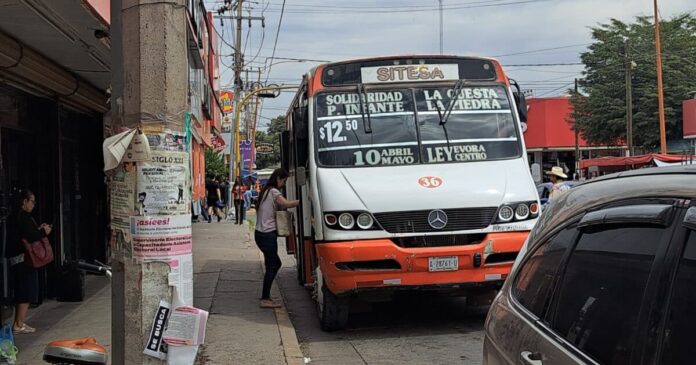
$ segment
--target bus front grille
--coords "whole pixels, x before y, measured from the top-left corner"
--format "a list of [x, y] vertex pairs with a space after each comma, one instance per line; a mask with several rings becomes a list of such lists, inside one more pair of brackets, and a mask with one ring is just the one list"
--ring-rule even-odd
[[379, 213], [374, 213], [375, 219], [383, 229], [390, 233], [419, 233], [453, 231], [480, 229], [487, 228], [493, 221], [498, 207], [486, 207], [480, 208], [443, 209], [447, 216], [447, 224], [441, 229], [436, 229], [431, 226], [428, 221], [428, 215], [434, 210], [407, 211]]
[[419, 236], [401, 237], [397, 237], [391, 238], [391, 241], [403, 248], [435, 247], [458, 246], [477, 244], [481, 242], [486, 236], [485, 232], [484, 234], [456, 235]]

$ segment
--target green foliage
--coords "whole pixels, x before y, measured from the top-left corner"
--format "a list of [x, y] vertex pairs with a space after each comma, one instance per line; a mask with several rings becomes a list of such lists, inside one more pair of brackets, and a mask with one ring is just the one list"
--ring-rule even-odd
[[228, 167], [222, 155], [218, 153], [211, 149], [205, 149], [205, 157], [206, 177], [211, 176], [224, 177], [228, 175]]
[[[626, 70], [632, 59], [635, 63], [632, 80], [633, 122], [634, 145], [638, 149], [653, 151], [659, 147], [659, 125], [654, 27], [653, 18], [642, 16], [636, 18], [634, 23], [629, 24], [613, 19], [608, 23], [591, 28], [594, 41], [589, 50], [581, 55], [581, 60], [585, 64], [584, 79], [580, 81], [582, 94], [573, 93], [571, 98], [577, 127], [584, 138], [591, 144], [615, 145], [626, 140]], [[692, 96], [688, 92], [696, 90], [696, 60], [693, 56], [696, 52], [696, 19], [688, 13], [660, 22], [661, 34], [664, 98], [667, 139], [682, 139], [682, 102]], [[625, 38], [629, 48], [628, 57], [625, 48]]]
[[280, 138], [281, 132], [285, 130], [285, 116], [279, 116], [272, 119], [269, 128], [265, 131], [256, 130], [256, 143], [264, 142], [273, 144], [273, 153], [268, 155], [256, 155], [256, 170], [260, 170], [271, 167], [275, 167], [280, 165]]

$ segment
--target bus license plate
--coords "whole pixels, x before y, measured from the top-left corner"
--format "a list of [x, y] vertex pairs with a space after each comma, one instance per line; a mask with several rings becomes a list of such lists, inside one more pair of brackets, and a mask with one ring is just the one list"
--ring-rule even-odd
[[458, 256], [450, 256], [448, 257], [429, 257], [429, 272], [446, 271], [456, 271], [458, 268]]

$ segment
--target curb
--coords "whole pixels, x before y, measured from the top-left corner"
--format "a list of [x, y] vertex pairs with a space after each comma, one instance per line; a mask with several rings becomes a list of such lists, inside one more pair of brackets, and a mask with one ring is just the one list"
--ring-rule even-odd
[[[283, 349], [286, 365], [304, 365], [304, 356], [301, 350], [294, 326], [293, 325], [285, 308], [285, 300], [279, 288], [277, 289], [283, 302], [283, 307], [274, 309], [275, 315]], [[259, 251], [260, 264], [263, 269], [263, 254]], [[250, 233], [250, 242], [253, 242], [253, 237]]]

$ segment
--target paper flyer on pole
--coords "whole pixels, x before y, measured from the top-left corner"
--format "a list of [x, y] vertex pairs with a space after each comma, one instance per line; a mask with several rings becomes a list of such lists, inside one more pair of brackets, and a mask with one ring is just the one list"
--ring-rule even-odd
[[170, 271], [169, 278], [168, 276], [169, 285], [175, 287], [180, 298], [183, 302], [183, 304], [191, 306], [193, 305], [193, 266], [192, 254], [184, 255], [174, 258], [169, 261]]
[[104, 172], [105, 171], [111, 170], [118, 166], [130, 144], [133, 137], [138, 130], [130, 129], [105, 139], [103, 143]]
[[151, 157], [151, 152], [147, 136], [143, 133], [138, 133], [134, 135], [134, 136], [123, 157], [123, 161], [132, 162], [148, 161]]
[[191, 255], [192, 251], [192, 242], [191, 219], [189, 215], [173, 215], [175, 216], [130, 217], [130, 231], [133, 243], [133, 258], [145, 261], [168, 261], [173, 258], [184, 255]]
[[158, 308], [156, 312], [146, 346], [143, 352], [146, 355], [158, 358], [164, 361], [167, 357], [167, 344], [163, 340], [165, 330], [169, 316], [170, 316], [171, 308], [168, 302], [161, 300]]
[[190, 213], [190, 190], [187, 183], [189, 160], [189, 154], [185, 152], [161, 151], [151, 151], [151, 161], [139, 163], [137, 179], [137, 201], [136, 208], [139, 215], [186, 214]]
[[111, 180], [111, 202], [110, 207], [112, 228], [122, 230], [128, 232], [130, 228], [130, 216], [134, 215], [135, 199], [135, 191], [136, 167], [135, 163], [125, 162], [115, 170]]

